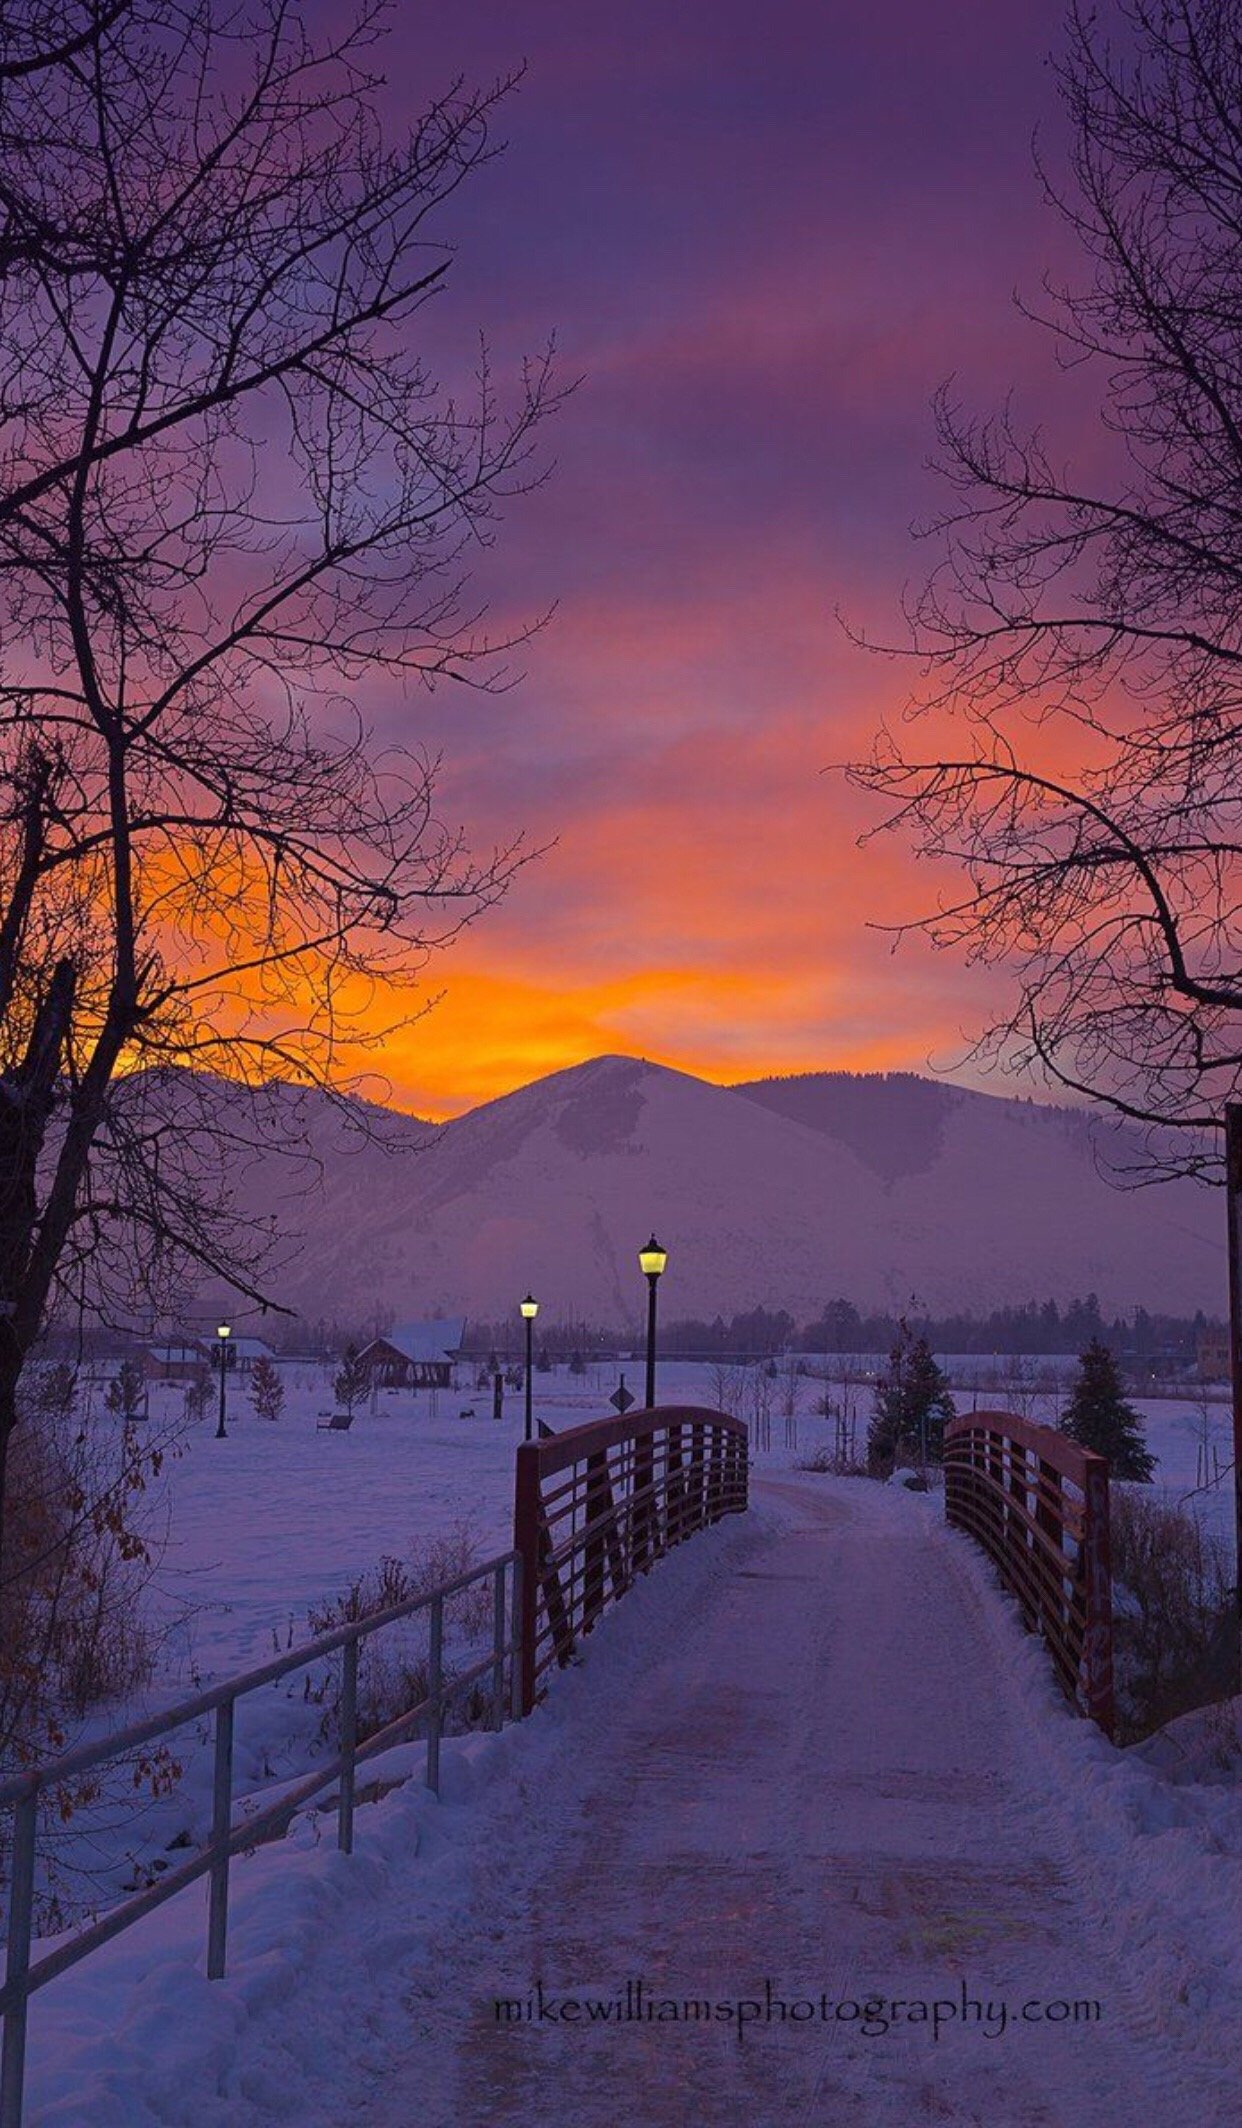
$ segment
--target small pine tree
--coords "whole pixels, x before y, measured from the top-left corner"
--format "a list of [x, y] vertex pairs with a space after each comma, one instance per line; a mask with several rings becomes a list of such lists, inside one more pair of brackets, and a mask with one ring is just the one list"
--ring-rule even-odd
[[1117, 1363], [1110, 1349], [1094, 1337], [1079, 1357], [1079, 1369], [1060, 1429], [1079, 1444], [1107, 1458], [1112, 1478], [1141, 1483], [1151, 1483], [1156, 1463], [1146, 1447], [1142, 1423], [1135, 1409], [1124, 1399]]
[[916, 1335], [902, 1318], [890, 1355], [888, 1371], [876, 1385], [874, 1409], [868, 1432], [868, 1463], [873, 1472], [891, 1466], [899, 1450], [905, 1447], [936, 1462], [942, 1460], [944, 1427], [956, 1414], [945, 1376], [934, 1358], [925, 1335]]
[[113, 1414], [129, 1421], [138, 1417], [144, 1407], [146, 1386], [144, 1371], [136, 1359], [126, 1359], [109, 1385], [105, 1398], [105, 1407]]
[[342, 1359], [342, 1364], [334, 1379], [334, 1394], [338, 1404], [350, 1415], [366, 1394], [370, 1385], [370, 1370], [360, 1362], [356, 1348], [352, 1345], [347, 1347]]
[[249, 1400], [258, 1418], [273, 1421], [280, 1419], [285, 1401], [285, 1383], [269, 1356], [262, 1355], [254, 1362], [249, 1381]]

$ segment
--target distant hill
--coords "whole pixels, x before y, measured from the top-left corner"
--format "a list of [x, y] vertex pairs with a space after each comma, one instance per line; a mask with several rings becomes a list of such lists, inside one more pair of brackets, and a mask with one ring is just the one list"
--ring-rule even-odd
[[245, 1208], [272, 1211], [301, 1244], [281, 1278], [281, 1296], [306, 1315], [505, 1316], [529, 1287], [552, 1315], [635, 1323], [644, 1297], [635, 1253], [653, 1227], [671, 1254], [661, 1300], [669, 1314], [711, 1317], [764, 1303], [806, 1319], [839, 1294], [865, 1307], [902, 1308], [913, 1295], [934, 1312], [1097, 1293], [1106, 1312], [1134, 1307], [1221, 1313], [1227, 1293], [1220, 1194], [1183, 1181], [1133, 1192], [1112, 1188], [1101, 1169], [1132, 1142], [1085, 1112], [996, 1097], [909, 1075], [815, 1074], [722, 1087], [633, 1058], [610, 1056], [555, 1073], [438, 1127], [381, 1111], [388, 1152], [363, 1144], [322, 1097], [272, 1089], [272, 1132], [287, 1132], [293, 1107], [315, 1158], [292, 1183], [282, 1162], [260, 1156], [236, 1185]]

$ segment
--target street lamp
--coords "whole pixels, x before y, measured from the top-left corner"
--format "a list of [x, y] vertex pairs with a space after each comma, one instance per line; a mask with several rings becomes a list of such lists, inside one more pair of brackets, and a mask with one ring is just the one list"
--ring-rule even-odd
[[231, 1335], [231, 1326], [223, 1321], [217, 1328], [219, 1368], [220, 1374], [218, 1423], [215, 1438], [220, 1439], [226, 1438], [225, 1423], [227, 1343]]
[[538, 1303], [529, 1293], [520, 1304], [520, 1312], [525, 1322], [525, 1417], [524, 1438], [528, 1443], [532, 1437], [532, 1357], [533, 1323], [538, 1311]]
[[648, 1243], [639, 1253], [640, 1268], [648, 1280], [649, 1290], [647, 1336], [645, 1402], [648, 1409], [655, 1406], [655, 1358], [656, 1334], [657, 1283], [667, 1264], [667, 1252], [663, 1250], [653, 1234]]

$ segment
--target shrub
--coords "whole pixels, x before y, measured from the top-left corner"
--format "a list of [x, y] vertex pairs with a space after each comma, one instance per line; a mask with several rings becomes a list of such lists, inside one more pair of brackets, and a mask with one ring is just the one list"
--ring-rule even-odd
[[1118, 1708], [1124, 1740], [1133, 1742], [1185, 1712], [1237, 1689], [1231, 1562], [1226, 1546], [1190, 1515], [1117, 1486], [1111, 1496], [1115, 1655]]
[[826, 1447], [822, 1447], [805, 1458], [796, 1461], [793, 1468], [816, 1473], [855, 1477], [866, 1477], [873, 1474], [867, 1464], [847, 1454], [842, 1454]]
[[[23, 1384], [21, 1418], [10, 1447], [6, 1531], [6, 1579], [0, 1595], [0, 1773], [9, 1774], [47, 1761], [69, 1746], [71, 1726], [95, 1708], [150, 1681], [157, 1642], [143, 1615], [142, 1597], [154, 1564], [139, 1525], [141, 1499], [167, 1451], [167, 1441], [132, 1423], [93, 1434], [75, 1418], [76, 1389], [71, 1370], [60, 1367], [34, 1371]], [[167, 1793], [181, 1769], [163, 1745], [45, 1793], [47, 1824], [65, 1832], [82, 1809], [103, 1796], [110, 1811], [136, 1803], [145, 1794]], [[94, 1849], [71, 1866], [64, 1845], [44, 1842], [39, 1910], [42, 1924], [55, 1927], [67, 1868], [89, 1877]], [[7, 1861], [0, 1836], [0, 1881]]]

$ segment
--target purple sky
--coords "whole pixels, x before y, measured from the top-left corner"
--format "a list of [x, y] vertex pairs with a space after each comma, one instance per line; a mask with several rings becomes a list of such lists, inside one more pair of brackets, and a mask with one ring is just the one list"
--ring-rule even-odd
[[523, 656], [521, 685], [495, 703], [453, 690], [382, 720], [446, 746], [445, 809], [484, 842], [520, 828], [557, 845], [435, 973], [447, 999], [386, 1061], [398, 1099], [440, 1114], [587, 1055], [623, 1049], [724, 1079], [773, 1070], [951, 1064], [987, 1006], [984, 980], [914, 944], [896, 954], [865, 922], [924, 907], [933, 884], [895, 843], [853, 847], [867, 814], [825, 765], [862, 749], [881, 712], [901, 703], [906, 674], [851, 647], [834, 609], [878, 635], [900, 634], [899, 595], [931, 562], [909, 527], [936, 506], [929, 397], [950, 374], [981, 411], [1015, 387], [1024, 407], [1076, 419], [1075, 382], [1056, 379], [1047, 343], [1011, 307], [1015, 285], [1031, 297], [1067, 240], [1041, 197], [1030, 155], [1035, 126], [1054, 161], [1061, 125], [1046, 56], [1057, 18], [1006, 0], [919, 6], [687, 4], [606, 9], [554, 0], [527, 9], [466, 0], [449, 10], [397, 6], [390, 93], [408, 115], [458, 72], [480, 81], [525, 62], [528, 75], [507, 109], [508, 150], [452, 207], [459, 259], [427, 335], [435, 359], [450, 372], [485, 328], [502, 371], [555, 330], [565, 371], [583, 382], [555, 429], [556, 474], [545, 490], [516, 504], [483, 577], [498, 615], [514, 620], [558, 601], [557, 617]]

